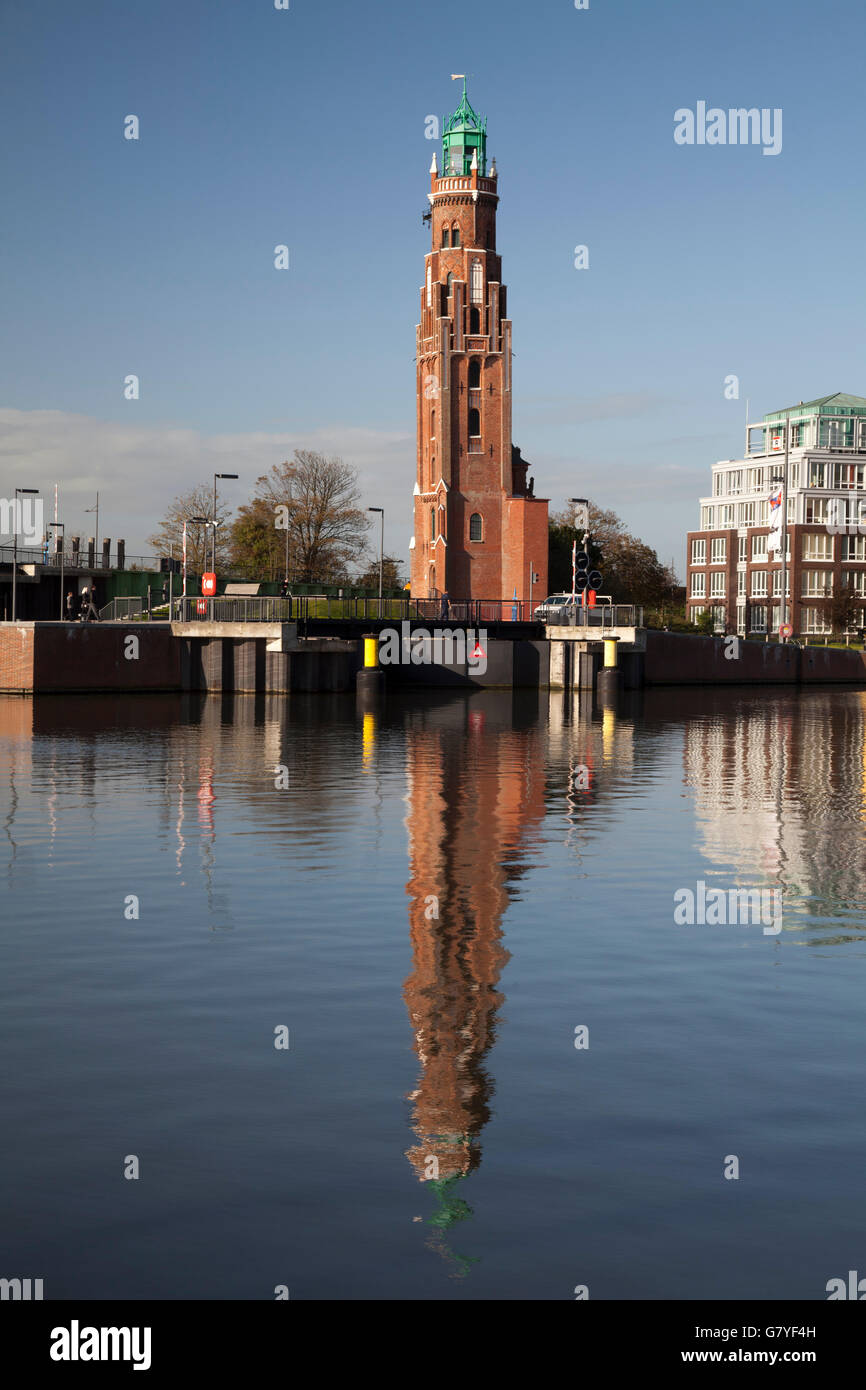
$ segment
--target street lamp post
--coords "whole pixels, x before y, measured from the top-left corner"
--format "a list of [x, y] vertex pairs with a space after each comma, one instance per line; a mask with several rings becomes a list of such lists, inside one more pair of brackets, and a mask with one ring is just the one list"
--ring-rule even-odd
[[18, 516], [19, 507], [18, 500], [19, 495], [38, 495], [38, 489], [15, 487], [15, 502], [13, 508], [13, 561], [12, 584], [12, 622], [16, 621], [17, 605], [17, 550]]
[[380, 514], [381, 529], [380, 534], [379, 588], [379, 618], [381, 619], [383, 615], [383, 569], [384, 547], [384, 509], [380, 507], [368, 507], [368, 511]]
[[212, 571], [216, 572], [216, 560], [215, 556], [216, 544], [217, 512], [217, 479], [232, 479], [237, 480], [239, 475], [230, 473], [214, 473], [213, 478], [213, 524], [212, 561]]
[[[209, 520], [205, 517], [195, 516], [184, 519], [183, 528], [183, 581], [182, 596], [184, 599], [187, 595], [187, 528], [188, 522], [207, 525]], [[203, 559], [203, 564], [206, 560], [206, 555]]]
[[64, 578], [65, 540], [65, 524], [58, 521], [52, 521], [47, 524], [56, 531], [61, 531], [61, 547], [60, 554], [61, 558], [60, 569], [60, 598], [59, 611], [60, 620], [64, 621]]
[[[588, 529], [588, 499], [582, 498], [570, 498], [569, 501], [574, 509], [572, 523], [576, 533], [578, 526], [582, 526], [584, 533], [582, 545], [585, 546]], [[572, 552], [572, 602], [576, 597], [576, 537]]]

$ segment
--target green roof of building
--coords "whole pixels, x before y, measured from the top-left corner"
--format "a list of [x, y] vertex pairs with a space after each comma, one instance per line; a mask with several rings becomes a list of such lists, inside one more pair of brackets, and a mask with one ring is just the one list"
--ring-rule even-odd
[[825, 413], [866, 414], [866, 398], [840, 392], [793, 405], [767, 414], [763, 417], [766, 421], [781, 419], [787, 414], [796, 415]]

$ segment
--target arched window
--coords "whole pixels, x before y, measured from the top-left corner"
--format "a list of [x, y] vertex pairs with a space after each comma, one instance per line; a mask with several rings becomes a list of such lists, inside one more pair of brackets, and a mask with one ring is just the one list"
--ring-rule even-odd
[[452, 247], [459, 247], [461, 243], [460, 240], [460, 231], [459, 226], [455, 223], [452, 228]]
[[470, 280], [470, 298], [472, 303], [480, 305], [483, 301], [483, 270], [481, 260], [476, 258], [472, 262]]
[[468, 383], [470, 389], [476, 389], [480, 388], [481, 382], [481, 364], [479, 359], [471, 359], [469, 365], [469, 379]]
[[426, 299], [427, 307], [431, 307], [432, 299], [432, 268], [430, 263], [428, 261], [426, 272]]
[[470, 541], [481, 541], [483, 537], [482, 532], [483, 531], [481, 514], [476, 512], [471, 515], [470, 520], [469, 537]]
[[450, 243], [450, 229], [447, 225], [442, 228], [441, 245], [444, 248], [448, 248]]
[[480, 411], [476, 408], [470, 408], [468, 413], [469, 433], [470, 436], [480, 436], [481, 432], [480, 425]]
[[431, 440], [435, 438], [435, 426], [436, 414], [435, 409], [431, 409], [430, 420], [430, 432]]
[[436, 516], [435, 507], [430, 509], [430, 530], [431, 540], [435, 541], [436, 535]]
[[480, 321], [480, 310], [474, 306], [470, 308], [469, 317], [469, 330], [470, 334], [480, 334], [481, 330]]

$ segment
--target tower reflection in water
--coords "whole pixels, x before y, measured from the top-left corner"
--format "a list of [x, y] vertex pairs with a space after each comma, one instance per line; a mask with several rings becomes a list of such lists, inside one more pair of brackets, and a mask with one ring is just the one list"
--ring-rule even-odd
[[524, 841], [544, 815], [544, 763], [537, 720], [537, 698], [510, 692], [431, 707], [429, 703], [407, 714], [409, 914], [413, 967], [403, 989], [420, 1068], [417, 1087], [410, 1095], [415, 1142], [406, 1154], [418, 1178], [435, 1196], [435, 1210], [427, 1222], [435, 1229], [428, 1244], [452, 1264], [452, 1276], [465, 1277], [476, 1259], [451, 1250], [450, 1231], [473, 1214], [467, 1198], [467, 1178], [481, 1163], [481, 1133], [490, 1116], [494, 1085], [484, 1063], [496, 1037], [497, 1014], [505, 998], [497, 986], [510, 954], [502, 944], [502, 916], [527, 866]]

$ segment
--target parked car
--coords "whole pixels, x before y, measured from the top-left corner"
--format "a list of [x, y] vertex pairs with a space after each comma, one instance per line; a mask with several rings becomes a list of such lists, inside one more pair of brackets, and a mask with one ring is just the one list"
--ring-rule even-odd
[[563, 624], [569, 622], [569, 611], [582, 603], [581, 595], [574, 597], [569, 593], [549, 596], [534, 611], [534, 617], [536, 621], [558, 624]]
[[[570, 593], [551, 595], [533, 611], [535, 620], [557, 625], [569, 624], [576, 609], [578, 622], [584, 621], [582, 611], [586, 596], [580, 593], [574, 596]], [[610, 596], [597, 594], [595, 604], [596, 608], [613, 605]]]

